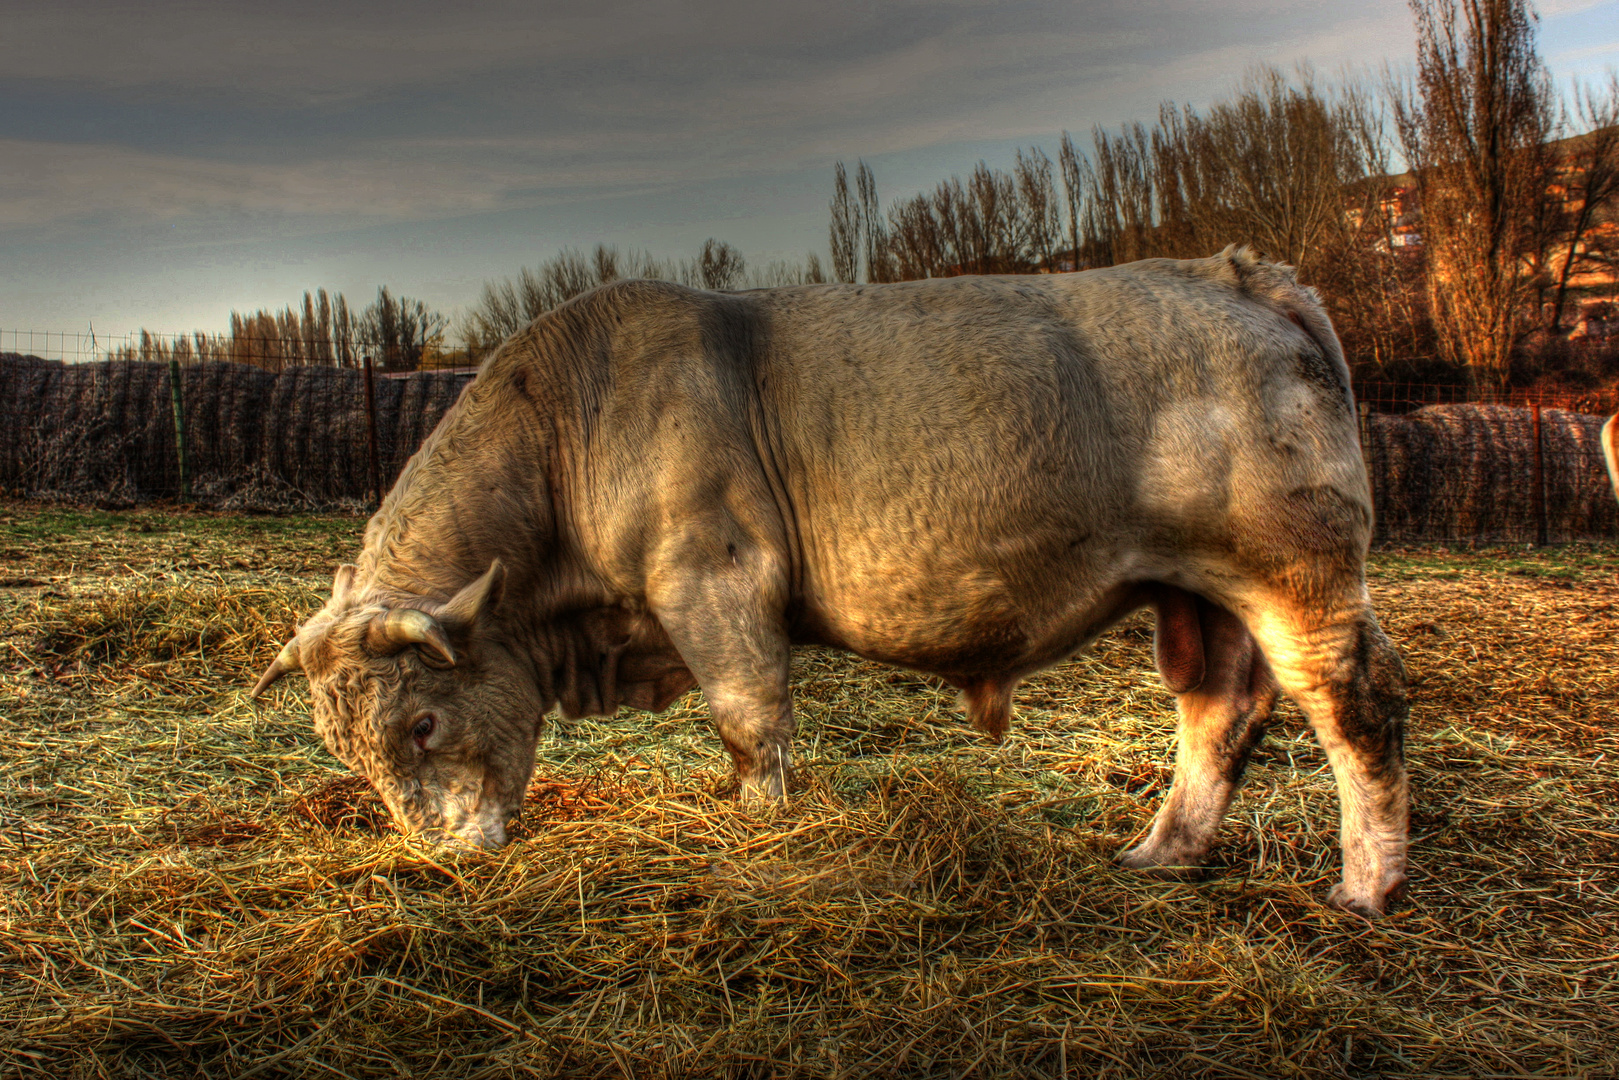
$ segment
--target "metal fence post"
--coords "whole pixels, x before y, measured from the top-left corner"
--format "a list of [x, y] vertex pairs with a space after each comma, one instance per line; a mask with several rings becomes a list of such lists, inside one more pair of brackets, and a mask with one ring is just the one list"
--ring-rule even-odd
[[368, 430], [369, 460], [369, 479], [374, 502], [379, 506], [382, 498], [380, 489], [379, 466], [373, 367], [371, 355], [367, 352], [362, 357], [366, 411]]
[[189, 501], [191, 494], [187, 455], [187, 443], [181, 383], [181, 368], [177, 359], [171, 358], [169, 366], [170, 374], [171, 397], [177, 454], [181, 497]]
[[1536, 533], [1536, 542], [1538, 546], [1545, 546], [1549, 543], [1546, 498], [1543, 464], [1543, 447], [1541, 405], [1538, 399], [1534, 402], [1532, 411], [1533, 435], [1533, 490], [1532, 495], [1535, 515]]

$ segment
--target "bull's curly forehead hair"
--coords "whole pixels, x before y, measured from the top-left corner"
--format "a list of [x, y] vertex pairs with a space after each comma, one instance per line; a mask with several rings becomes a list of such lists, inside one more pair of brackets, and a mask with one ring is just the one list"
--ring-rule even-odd
[[378, 702], [380, 687], [365, 665], [350, 662], [336, 664], [332, 669], [310, 680], [313, 699], [314, 729], [334, 755], [352, 767], [360, 768], [371, 763], [376, 754]]
[[380, 610], [360, 608], [328, 621], [311, 644], [307, 670], [312, 692], [315, 729], [331, 751], [344, 762], [371, 775], [386, 762], [387, 754], [382, 703], [400, 694], [404, 684], [402, 666], [397, 656], [375, 656], [368, 650], [365, 638], [368, 626]]

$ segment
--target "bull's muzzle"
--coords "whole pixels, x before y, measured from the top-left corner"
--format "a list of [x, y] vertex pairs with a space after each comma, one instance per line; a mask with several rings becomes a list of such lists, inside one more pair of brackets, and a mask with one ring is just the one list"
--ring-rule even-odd
[[503, 814], [497, 812], [469, 814], [448, 822], [445, 826], [424, 829], [413, 834], [416, 838], [432, 844], [469, 850], [497, 849], [506, 845], [508, 840]]

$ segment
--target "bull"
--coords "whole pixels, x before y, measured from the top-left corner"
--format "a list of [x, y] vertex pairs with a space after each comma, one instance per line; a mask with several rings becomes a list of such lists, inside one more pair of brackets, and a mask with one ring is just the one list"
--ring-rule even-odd
[[1202, 863], [1281, 691], [1299, 703], [1330, 760], [1340, 794], [1343, 873], [1328, 902], [1365, 915], [1379, 914], [1404, 884], [1408, 820], [1405, 671], [1371, 608], [1363, 571], [1373, 520], [1346, 365], [1327, 315], [1290, 270], [1231, 247], [1210, 260], [1153, 260], [1073, 274], [792, 287], [721, 294], [643, 280], [609, 284], [555, 309], [503, 344], [413, 457], [367, 527], [358, 563], [338, 570], [330, 599], [284, 646], [252, 693], [299, 669], [309, 677], [316, 729], [333, 754], [371, 781], [404, 831], [475, 846], [500, 846], [525, 797], [542, 717], [555, 706], [567, 717], [660, 709], [699, 686], [748, 797], [783, 798], [791, 762], [790, 646], [815, 643], [942, 677], [962, 690], [969, 720], [995, 741], [1006, 733], [1019, 680], [1072, 655], [1133, 609], [1156, 609], [1155, 664], [1179, 703], [1175, 779], [1145, 838], [1120, 857], [1130, 867], [1168, 872]]

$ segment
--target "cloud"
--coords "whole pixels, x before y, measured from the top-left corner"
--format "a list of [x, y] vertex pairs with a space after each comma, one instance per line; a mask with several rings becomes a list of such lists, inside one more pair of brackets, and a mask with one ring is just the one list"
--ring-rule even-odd
[[1217, 5], [1196, 0], [1001, 0], [993, 5], [947, 0], [893, 0], [876, 6], [860, 0], [761, 5], [749, 0], [697, 0], [677, 5], [655, 0], [600, 0], [592, 4], [514, 0], [468, 5], [390, 0], [339, 4], [246, 2], [197, 4], [192, 0], [60, 0], [7, 13], [7, 78], [161, 93], [206, 90], [307, 105], [329, 104], [427, 86], [477, 95], [476, 80], [512, 71], [551, 72], [593, 96], [614, 97], [614, 87], [655, 82], [673, 91], [692, 86], [747, 85], [776, 70], [805, 72], [910, 55], [929, 45], [967, 76], [991, 67], [1012, 76], [1027, 52], [1038, 58], [1060, 50], [1086, 66], [1150, 52], [1160, 56], [1265, 36], [1283, 27], [1334, 21], [1308, 0], [1231, 0]]
[[37, 225], [56, 220], [114, 217], [128, 223], [198, 217], [267, 214], [307, 217], [337, 216], [382, 219], [496, 209], [516, 178], [469, 164], [451, 173], [400, 168], [392, 162], [317, 161], [277, 166], [252, 165], [149, 153], [113, 145], [61, 144], [0, 139], [0, 154], [9, 164], [0, 177], [0, 226]]
[[[1014, 0], [992, 7], [929, 0], [870, 7], [846, 5], [740, 7], [714, 1], [680, 8], [606, 1], [600, 9], [534, 18], [528, 7], [490, 5], [468, 20], [438, 5], [324, 8], [155, 4], [96, 7], [74, 79], [141, 83], [140, 95], [118, 89], [77, 109], [104, 119], [101, 139], [65, 142], [36, 117], [26, 136], [0, 141], [0, 228], [89, 220], [163, 221], [264, 215], [303, 220], [405, 221], [676, 190], [690, 185], [827, 167], [834, 159], [897, 154], [948, 144], [1047, 139], [1058, 130], [1152, 115], [1162, 98], [1198, 101], [1222, 92], [1256, 59], [1372, 57], [1410, 36], [1403, 4], [1386, 0], [1325, 22], [1306, 0], [1249, 0], [1217, 7], [1192, 0], [1076, 5]], [[65, 61], [60, 49], [18, 47], [24, 85], [55, 85]], [[18, 40], [39, 45], [66, 15], [24, 17]], [[241, 94], [277, 95], [283, 104], [246, 106]], [[51, 116], [49, 95], [30, 113]], [[162, 96], [184, 85], [182, 104]]]
[[1591, 9], [1612, 4], [1614, 0], [1542, 0], [1536, 6], [1542, 17], [1552, 18], [1581, 13]]

